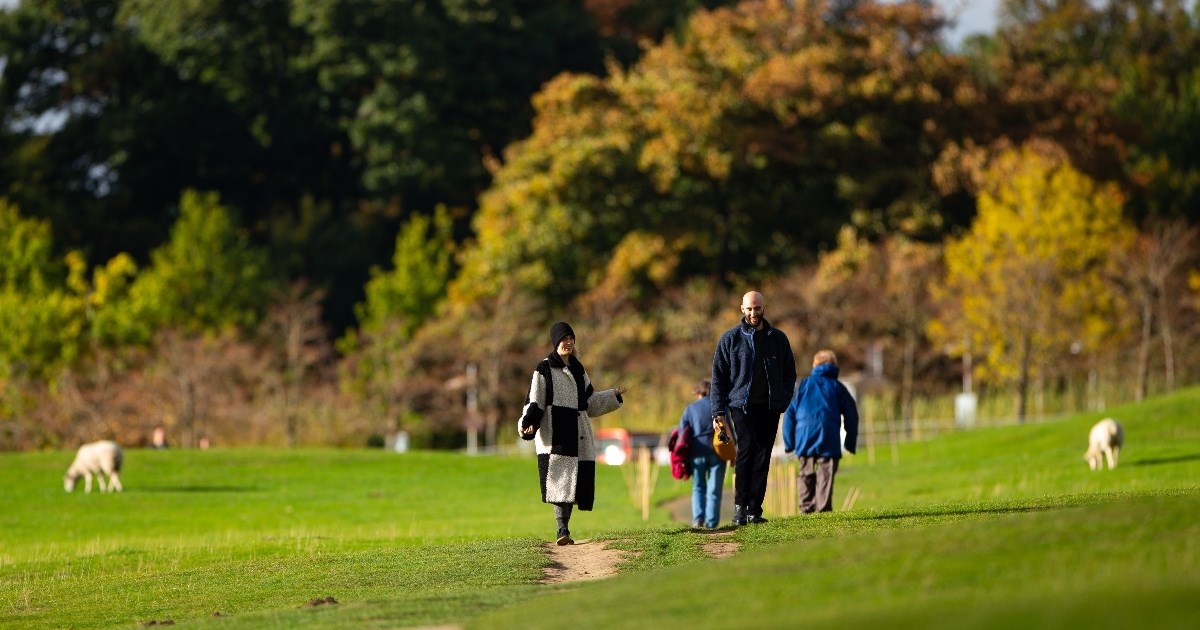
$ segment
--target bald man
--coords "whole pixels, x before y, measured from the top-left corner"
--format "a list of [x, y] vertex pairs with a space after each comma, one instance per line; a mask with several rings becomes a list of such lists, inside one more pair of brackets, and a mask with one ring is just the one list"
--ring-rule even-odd
[[768, 522], [762, 514], [772, 450], [778, 430], [780, 416], [789, 405], [797, 377], [796, 366], [789, 340], [783, 332], [771, 326], [765, 317], [765, 301], [762, 293], [751, 291], [743, 295], [741, 307], [742, 316], [738, 324], [723, 334], [717, 344], [713, 360], [710, 395], [714, 424], [720, 416], [732, 421], [736, 438], [734, 526]]

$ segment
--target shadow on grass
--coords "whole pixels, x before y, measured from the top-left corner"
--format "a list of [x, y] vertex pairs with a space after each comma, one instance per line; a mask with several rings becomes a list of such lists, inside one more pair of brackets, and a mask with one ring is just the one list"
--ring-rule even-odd
[[252, 486], [208, 485], [186, 485], [182, 486], [140, 487], [136, 488], [136, 492], [161, 493], [179, 492], [196, 493], [223, 493], [256, 492], [261, 491], [257, 488]]
[[1191, 454], [1171, 457], [1155, 458], [1146, 459], [1135, 461], [1130, 465], [1134, 466], [1149, 466], [1156, 465], [1177, 463], [1189, 461], [1200, 460], [1200, 453]]
[[1059, 505], [1038, 504], [1034, 505], [995, 506], [986, 507], [938, 508], [917, 510], [909, 512], [859, 515], [851, 513], [845, 517], [851, 520], [891, 520], [912, 518], [993, 514], [1029, 513], [1065, 508], [1069, 506]]

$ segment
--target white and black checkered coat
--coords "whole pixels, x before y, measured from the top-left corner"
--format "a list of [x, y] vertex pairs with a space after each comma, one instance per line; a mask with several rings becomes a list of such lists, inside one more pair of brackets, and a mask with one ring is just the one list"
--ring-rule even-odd
[[[518, 432], [524, 440], [534, 439], [538, 461], [542, 500], [548, 503], [574, 503], [582, 510], [592, 510], [595, 496], [596, 448], [590, 417], [603, 415], [619, 408], [623, 402], [616, 391], [611, 389], [595, 392], [588, 376], [582, 365], [572, 356], [569, 368], [557, 353], [552, 353], [536, 366], [522, 416], [518, 423]], [[534, 426], [536, 431], [531, 435], [521, 433], [522, 428]]]

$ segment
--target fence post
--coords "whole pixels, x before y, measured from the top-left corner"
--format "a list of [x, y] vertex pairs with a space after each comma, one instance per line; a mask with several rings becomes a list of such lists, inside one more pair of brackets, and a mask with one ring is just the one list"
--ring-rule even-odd
[[657, 475], [653, 475], [654, 479], [652, 479], [651, 468], [654, 467], [656, 472], [657, 467], [652, 465], [651, 449], [644, 447], [638, 449], [638, 477], [640, 481], [640, 506], [642, 510], [642, 516], [644, 521], [648, 521], [650, 516], [650, 499], [653, 489], [653, 484], [656, 479]]

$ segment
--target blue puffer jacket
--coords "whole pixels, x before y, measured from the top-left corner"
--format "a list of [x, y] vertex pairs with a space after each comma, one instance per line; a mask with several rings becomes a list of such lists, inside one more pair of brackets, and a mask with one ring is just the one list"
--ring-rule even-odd
[[843, 421], [847, 432], [845, 440], [846, 450], [855, 454], [859, 418], [855, 401], [845, 386], [837, 380], [839, 371], [837, 366], [832, 364], [822, 364], [813, 368], [812, 374], [801, 381], [784, 415], [783, 435], [785, 450], [799, 456], [840, 458], [842, 454], [840, 442], [840, 431]]
[[[718, 342], [713, 361], [710, 391], [713, 415], [723, 414], [730, 408], [745, 409], [754, 373], [754, 329], [739, 321], [738, 325], [724, 333]], [[764, 318], [763, 327], [767, 334], [762, 344], [765, 355], [765, 365], [768, 383], [769, 405], [770, 410], [782, 410], [787, 407], [796, 381], [796, 367], [789, 340], [783, 332], [773, 328]]]

